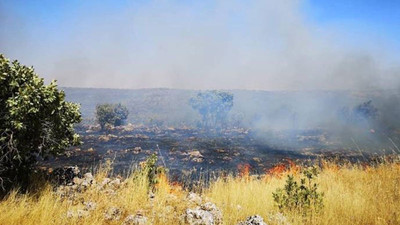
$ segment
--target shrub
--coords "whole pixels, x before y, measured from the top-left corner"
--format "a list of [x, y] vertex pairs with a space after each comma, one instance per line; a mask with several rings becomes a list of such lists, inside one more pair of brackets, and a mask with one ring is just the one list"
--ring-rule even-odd
[[81, 115], [79, 111], [79, 105], [65, 101], [65, 95], [63, 91], [59, 91], [54, 80], [49, 85], [45, 85], [43, 79], [38, 76], [34, 71], [33, 67], [29, 67], [22, 65], [17, 61], [11, 62], [0, 54], [0, 155], [0, 183], [4, 191], [8, 189], [13, 185], [21, 184], [23, 188], [28, 184], [30, 172], [38, 157], [45, 158], [51, 155], [61, 154], [68, 146], [79, 144], [79, 137], [74, 131], [74, 124], [81, 121]]
[[318, 191], [318, 184], [314, 181], [318, 174], [318, 170], [314, 167], [310, 167], [310, 168], [303, 170], [303, 178], [300, 179], [300, 184], [295, 180], [293, 175], [288, 175], [285, 185], [283, 189], [279, 188], [273, 194], [273, 198], [278, 207], [282, 211], [291, 211], [300, 212], [304, 215], [314, 212], [318, 212], [323, 206], [323, 193]]
[[166, 172], [165, 169], [165, 168], [157, 166], [157, 164], [158, 158], [156, 154], [151, 154], [146, 160], [143, 166], [143, 170], [147, 176], [149, 189], [152, 191], [154, 191], [157, 183], [158, 183], [158, 179], [160, 175]]
[[126, 106], [125, 106], [121, 104], [100, 104], [96, 106], [96, 117], [97, 121], [100, 125], [103, 130], [108, 126], [119, 126], [123, 124], [126, 120], [128, 116], [129, 112]]

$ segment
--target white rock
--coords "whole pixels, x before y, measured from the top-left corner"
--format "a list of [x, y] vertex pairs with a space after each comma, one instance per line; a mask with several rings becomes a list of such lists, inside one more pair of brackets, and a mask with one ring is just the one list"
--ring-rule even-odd
[[199, 205], [202, 203], [202, 199], [198, 194], [194, 193], [192, 193], [192, 192], [188, 194], [187, 197], [186, 197], [189, 202]]
[[245, 221], [240, 222], [236, 225], [267, 225], [264, 221], [262, 217], [258, 215], [256, 215], [248, 217]]
[[198, 209], [187, 209], [186, 211], [185, 218], [185, 222], [189, 224], [190, 225], [212, 225], [216, 224], [214, 222], [213, 215], [209, 212], [196, 208]]
[[108, 184], [112, 186], [114, 187], [117, 188], [121, 185], [121, 182], [119, 178], [117, 178], [115, 179]]
[[123, 225], [146, 225], [147, 223], [147, 217], [146, 217], [141, 214], [137, 214], [135, 215], [130, 215], [125, 218]]
[[214, 203], [208, 202], [194, 209], [187, 209], [185, 214], [184, 217], [185, 222], [189, 224], [190, 225], [218, 225], [222, 224], [222, 214], [220, 210], [213, 204]]
[[89, 216], [89, 212], [84, 210], [77, 210], [77, 214], [78, 218], [81, 218]]
[[108, 220], [120, 220], [121, 214], [122, 214], [121, 210], [115, 207], [112, 207], [108, 209], [105, 213], [105, 219]]
[[92, 211], [96, 209], [97, 208], [97, 204], [94, 202], [88, 201], [90, 202], [86, 202], [82, 203], [85, 205], [85, 210], [90, 211]]

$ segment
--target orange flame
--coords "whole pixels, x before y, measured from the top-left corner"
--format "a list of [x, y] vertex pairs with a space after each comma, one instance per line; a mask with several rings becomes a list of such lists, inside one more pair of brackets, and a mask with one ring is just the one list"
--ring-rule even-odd
[[249, 178], [250, 171], [251, 167], [250, 165], [246, 163], [247, 164], [240, 164], [237, 166], [239, 173], [239, 177], [248, 178]]
[[164, 173], [160, 173], [158, 176], [156, 187], [159, 190], [164, 190], [171, 194], [178, 195], [182, 194], [183, 187], [182, 186], [179, 182], [169, 182], [169, 180], [166, 174]]
[[291, 159], [286, 159], [287, 163], [283, 163], [283, 162], [276, 165], [272, 168], [266, 171], [266, 174], [270, 176], [281, 177], [285, 174], [288, 173], [293, 174], [297, 174], [300, 170], [300, 166], [296, 165]]

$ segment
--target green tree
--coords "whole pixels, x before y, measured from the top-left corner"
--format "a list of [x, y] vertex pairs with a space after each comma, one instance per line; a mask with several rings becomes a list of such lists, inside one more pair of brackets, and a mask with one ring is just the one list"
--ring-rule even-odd
[[199, 92], [195, 97], [190, 98], [189, 104], [193, 107], [192, 108], [198, 111], [202, 117], [203, 126], [207, 128], [213, 127], [222, 126], [226, 122], [227, 116], [229, 112], [233, 106], [233, 94], [226, 92], [214, 90], [210, 91]]
[[81, 121], [81, 115], [79, 109], [79, 105], [65, 101], [65, 93], [57, 89], [56, 81], [52, 81], [49, 85], [44, 85], [44, 80], [35, 73], [33, 67], [29, 67], [22, 65], [17, 61], [10, 62], [4, 55], [0, 54], [0, 151], [1, 155], [0, 162], [0, 183], [4, 190], [11, 187], [12, 184], [19, 184], [23, 186], [27, 185], [29, 180], [29, 175], [33, 165], [39, 157], [45, 158], [51, 155], [61, 154], [66, 148], [80, 143], [79, 137], [74, 130], [74, 124]]
[[127, 107], [121, 104], [100, 104], [96, 106], [96, 115], [97, 121], [100, 125], [103, 130], [108, 126], [118, 126], [124, 124], [129, 114]]

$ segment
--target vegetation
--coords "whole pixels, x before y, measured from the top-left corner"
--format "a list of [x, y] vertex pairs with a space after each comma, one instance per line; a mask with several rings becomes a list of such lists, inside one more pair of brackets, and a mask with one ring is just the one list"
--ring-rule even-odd
[[129, 114], [127, 107], [119, 103], [120, 104], [100, 104], [96, 106], [96, 118], [102, 129], [104, 129], [108, 126], [118, 126], [123, 125], [127, 118]]
[[318, 188], [318, 184], [314, 182], [318, 174], [317, 167], [309, 167], [302, 172], [304, 177], [300, 179], [300, 184], [295, 180], [293, 175], [288, 175], [285, 185], [283, 189], [279, 188], [273, 194], [274, 201], [277, 203], [278, 208], [282, 211], [296, 211], [301, 213], [306, 216], [314, 212], [318, 212], [323, 206], [323, 193], [319, 193]]
[[0, 152], [0, 185], [5, 192], [14, 185], [22, 185], [24, 188], [28, 182], [31, 169], [38, 157], [46, 158], [50, 155], [56, 155], [62, 153], [64, 149], [72, 145], [79, 144], [79, 137], [74, 131], [74, 124], [80, 122], [81, 118], [78, 105], [65, 101], [65, 96], [64, 92], [57, 89], [56, 81], [52, 81], [49, 85], [45, 85], [43, 80], [35, 73], [33, 68], [22, 65], [17, 61], [11, 62], [2, 55], [0, 55]]
[[[251, 215], [260, 214], [270, 225], [284, 224], [276, 219], [280, 211], [289, 224], [302, 224], [400, 224], [400, 204], [398, 200], [400, 196], [400, 167], [398, 162], [387, 162], [375, 166], [347, 165], [339, 166], [332, 163], [324, 163], [318, 177], [311, 178], [319, 184], [318, 188], [324, 193], [324, 207], [312, 217], [304, 217], [302, 213], [284, 208], [280, 210], [274, 201], [273, 192], [287, 184], [286, 175], [292, 175], [294, 180], [300, 180], [305, 176], [297, 170], [293, 169], [277, 174], [268, 174], [260, 179], [244, 174], [240, 177], [229, 176], [217, 180], [208, 187], [203, 187], [203, 198], [216, 204], [223, 213], [224, 224], [235, 224]], [[176, 184], [171, 184], [162, 173], [158, 174], [158, 180], [153, 197], [149, 198], [149, 188], [148, 173], [134, 172], [134, 173], [124, 181], [120, 188], [114, 194], [106, 194], [101, 190], [95, 188], [89, 189], [77, 196], [79, 201], [72, 201], [61, 198], [50, 187], [35, 196], [13, 193], [0, 203], [0, 224], [14, 225], [25, 224], [120, 224], [127, 215], [141, 211], [151, 224], [176, 224], [179, 217], [188, 209], [196, 206], [185, 198], [187, 192], [183, 190]], [[83, 209], [85, 200], [97, 203], [97, 207], [86, 216], [67, 218], [67, 211]], [[117, 221], [105, 221], [104, 212], [110, 207], [118, 207], [122, 211], [121, 219]], [[100, 170], [94, 177], [100, 183], [108, 175], [106, 171]]]
[[199, 92], [196, 96], [191, 98], [189, 102], [193, 109], [197, 110], [200, 114], [202, 118], [202, 122], [204, 127], [208, 128], [212, 127], [223, 126], [226, 121], [228, 113], [232, 109], [233, 105], [233, 94], [226, 92], [213, 90], [209, 91]]
[[356, 106], [351, 110], [347, 107], [342, 108], [341, 112], [340, 110], [340, 115], [346, 122], [357, 123], [371, 122], [378, 118], [379, 113], [378, 109], [372, 104], [372, 100], [371, 100], [364, 102]]

